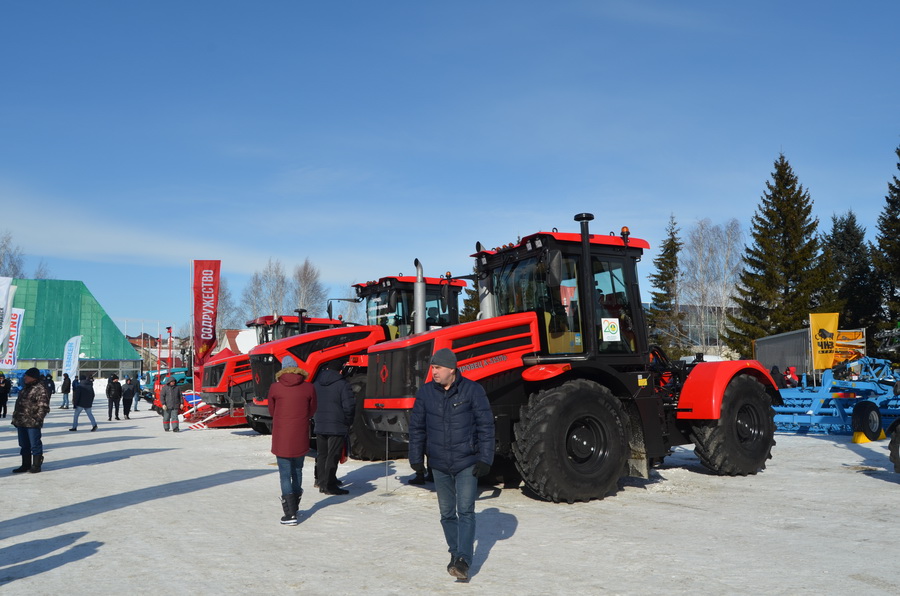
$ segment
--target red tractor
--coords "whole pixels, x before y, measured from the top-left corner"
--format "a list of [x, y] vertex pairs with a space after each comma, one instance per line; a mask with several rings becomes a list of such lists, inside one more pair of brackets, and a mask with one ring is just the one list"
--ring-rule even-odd
[[[358, 301], [365, 301], [367, 324], [311, 333], [261, 345], [250, 351], [250, 361], [256, 398], [245, 407], [245, 413], [252, 426], [271, 425], [266, 396], [284, 357], [289, 355], [310, 373], [309, 381], [313, 382], [324, 364], [339, 360], [356, 396], [365, 395], [366, 371], [366, 349], [378, 343], [458, 323], [458, 296], [466, 284], [461, 279], [429, 278], [423, 277], [420, 263], [416, 260], [418, 276], [393, 276], [355, 285]], [[384, 437], [368, 430], [362, 419], [362, 398], [357, 403], [356, 418], [350, 433], [350, 456], [357, 459], [374, 460], [405, 455], [406, 444], [393, 442], [387, 445]]]
[[408, 440], [409, 416], [419, 386], [430, 379], [429, 357], [438, 349], [449, 348], [457, 355], [459, 373], [484, 385], [495, 415], [498, 462], [513, 460], [522, 479], [535, 494], [546, 500], [569, 503], [602, 498], [615, 490], [622, 476], [649, 477], [650, 468], [664, 459], [674, 446], [693, 443], [701, 463], [719, 475], [748, 475], [762, 470], [771, 456], [775, 430], [773, 405], [782, 402], [774, 380], [761, 364], [752, 360], [688, 363], [670, 361], [658, 347], [651, 346], [640, 297], [636, 265], [649, 245], [646, 241], [631, 238], [626, 227], [619, 236], [590, 234], [588, 222], [594, 217], [586, 213], [574, 217], [581, 224], [581, 233], [538, 232], [516, 243], [488, 251], [479, 244], [475, 255], [482, 319], [370, 347], [364, 415], [369, 430]]
[[[244, 424], [244, 407], [247, 401], [252, 400], [253, 387], [248, 354], [234, 354], [229, 351], [223, 354], [214, 356], [204, 365], [202, 375], [201, 397], [202, 401], [215, 409], [228, 408], [231, 415], [222, 419], [230, 426], [236, 421]], [[344, 326], [341, 320], [329, 318], [313, 318], [305, 316], [298, 308], [298, 316], [264, 316], [248, 321], [245, 326], [256, 330], [256, 341], [258, 345], [310, 332]], [[269, 426], [257, 424], [249, 418], [245, 420], [258, 432], [265, 433], [269, 432]]]

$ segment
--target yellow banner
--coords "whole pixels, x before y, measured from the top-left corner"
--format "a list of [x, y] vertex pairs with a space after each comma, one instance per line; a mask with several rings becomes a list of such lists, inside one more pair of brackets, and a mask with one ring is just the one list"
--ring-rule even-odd
[[834, 364], [836, 341], [835, 341], [838, 330], [838, 313], [816, 313], [810, 315], [810, 329], [812, 345], [813, 368], [817, 370], [830, 369]]
[[865, 329], [858, 330], [839, 330], [835, 340], [835, 345], [834, 366], [846, 361], [850, 361], [858, 359], [866, 355], [865, 336]]

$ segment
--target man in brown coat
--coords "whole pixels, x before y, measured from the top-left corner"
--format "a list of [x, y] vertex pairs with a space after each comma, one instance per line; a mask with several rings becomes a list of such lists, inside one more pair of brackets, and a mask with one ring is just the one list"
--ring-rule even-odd
[[48, 390], [41, 381], [40, 371], [36, 368], [30, 368], [24, 374], [23, 380], [25, 385], [18, 395], [11, 423], [18, 429], [18, 438], [22, 460], [22, 467], [12, 470], [14, 474], [26, 472], [39, 473], [43, 462], [43, 449], [41, 437], [41, 429], [45, 418], [50, 409], [49, 404], [50, 400]]
[[301, 482], [304, 458], [309, 449], [309, 426], [317, 407], [316, 395], [312, 384], [305, 382], [309, 372], [298, 367], [296, 362], [291, 356], [283, 358], [281, 370], [276, 373], [276, 382], [271, 385], [267, 394], [269, 411], [272, 418], [272, 453], [276, 456], [281, 484], [281, 499], [284, 515], [281, 519], [281, 524], [294, 525], [298, 523], [296, 516], [302, 494]]

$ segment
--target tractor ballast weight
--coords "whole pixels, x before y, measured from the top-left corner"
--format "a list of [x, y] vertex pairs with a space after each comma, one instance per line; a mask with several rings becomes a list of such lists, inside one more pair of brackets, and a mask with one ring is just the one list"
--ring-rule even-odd
[[409, 416], [418, 388], [430, 378], [429, 358], [437, 349], [450, 348], [457, 356], [459, 373], [484, 385], [495, 417], [497, 453], [513, 460], [527, 486], [544, 500], [573, 502], [601, 498], [616, 490], [620, 478], [629, 475], [647, 478], [653, 465], [662, 461], [674, 446], [693, 443], [702, 464], [721, 475], [750, 475], [764, 469], [774, 443], [773, 403], [781, 403], [777, 388], [769, 372], [753, 360], [695, 363], [671, 362], [659, 348], [650, 345], [639, 293], [636, 264], [649, 245], [623, 229], [619, 235], [594, 235], [588, 230], [591, 214], [578, 214], [581, 233], [540, 232], [493, 251], [477, 245], [475, 255], [482, 319], [376, 345], [369, 349], [368, 383], [363, 415], [370, 429], [408, 440]]

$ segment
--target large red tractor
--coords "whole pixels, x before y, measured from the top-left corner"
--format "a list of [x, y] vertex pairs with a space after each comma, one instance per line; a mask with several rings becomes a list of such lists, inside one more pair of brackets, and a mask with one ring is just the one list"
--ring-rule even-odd
[[491, 250], [478, 245], [475, 253], [482, 319], [373, 346], [369, 349], [368, 384], [363, 413], [370, 430], [408, 440], [409, 413], [420, 385], [430, 379], [429, 358], [437, 349], [450, 348], [458, 358], [460, 373], [484, 385], [495, 415], [498, 461], [513, 459], [526, 485], [543, 500], [571, 502], [602, 498], [615, 490], [622, 476], [649, 477], [650, 468], [668, 455], [673, 446], [693, 443], [701, 462], [718, 475], [752, 475], [764, 468], [774, 445], [774, 405], [781, 399], [772, 377], [758, 362], [747, 360], [688, 364], [670, 361], [659, 348], [650, 345], [639, 291], [636, 265], [649, 245], [623, 229], [621, 235], [596, 235], [588, 232], [592, 214], [580, 214], [581, 233], [538, 232], [516, 243]]
[[[365, 394], [366, 372], [366, 350], [377, 343], [458, 323], [458, 296], [465, 284], [463, 280], [425, 277], [421, 273], [421, 266], [416, 259], [417, 276], [391, 276], [355, 285], [358, 301], [365, 301], [366, 324], [311, 333], [261, 345], [250, 351], [250, 358], [256, 398], [244, 408], [252, 427], [271, 424], [266, 396], [284, 357], [289, 355], [310, 373], [309, 381], [315, 381], [316, 374], [327, 363], [339, 361], [357, 397]], [[357, 403], [356, 419], [350, 433], [350, 455], [357, 459], [374, 460], [405, 455], [405, 444], [386, 441], [386, 437], [368, 430], [362, 419], [362, 398]]]

